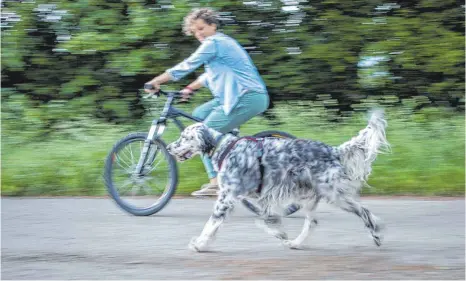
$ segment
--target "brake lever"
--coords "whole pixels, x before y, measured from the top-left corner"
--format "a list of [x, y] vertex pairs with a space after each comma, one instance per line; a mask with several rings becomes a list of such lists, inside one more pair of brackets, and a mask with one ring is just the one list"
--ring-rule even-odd
[[[157, 92], [150, 93], [147, 95], [142, 97], [145, 99], [153, 98], [156, 99], [158, 98], [158, 90]], [[147, 90], [155, 90], [155, 88], [152, 84], [148, 83], [145, 83], [144, 85], [144, 89]]]
[[143, 96], [143, 99], [148, 99], [152, 98], [153, 99], [157, 99], [158, 97], [159, 96], [155, 93], [151, 93], [145, 96]]

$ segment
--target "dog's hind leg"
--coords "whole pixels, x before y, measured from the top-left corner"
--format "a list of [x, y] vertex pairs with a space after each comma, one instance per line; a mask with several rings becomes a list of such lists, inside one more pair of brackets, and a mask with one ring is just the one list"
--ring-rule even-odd
[[315, 210], [318, 204], [319, 200], [320, 199], [316, 199], [309, 203], [304, 205], [302, 209], [305, 213], [305, 219], [303, 227], [301, 233], [293, 240], [284, 240], [283, 243], [286, 246], [292, 249], [301, 249], [304, 243], [309, 236], [312, 230], [316, 227], [318, 223], [315, 217]]
[[369, 229], [374, 242], [378, 246], [380, 246], [383, 238], [381, 232], [383, 228], [382, 224], [378, 223], [379, 219], [371, 213], [368, 209], [363, 206], [357, 201], [352, 198], [348, 197], [340, 197], [332, 203], [335, 204], [341, 208], [346, 211], [351, 212], [359, 216], [363, 221], [366, 227]]
[[203, 230], [199, 237], [192, 239], [189, 245], [189, 248], [194, 251], [201, 252], [206, 250], [209, 245], [213, 240], [218, 229], [224, 221], [229, 213], [233, 210], [235, 202], [230, 193], [228, 189], [221, 189], [220, 193], [214, 207], [214, 211], [208, 221], [205, 225]]

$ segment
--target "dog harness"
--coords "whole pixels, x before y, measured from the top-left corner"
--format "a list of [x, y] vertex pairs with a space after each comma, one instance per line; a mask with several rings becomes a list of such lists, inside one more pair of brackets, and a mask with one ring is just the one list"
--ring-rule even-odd
[[237, 142], [244, 139], [255, 142], [258, 146], [259, 148], [257, 158], [259, 162], [260, 168], [261, 180], [259, 185], [257, 189], [257, 193], [261, 194], [262, 186], [262, 181], [264, 173], [264, 167], [262, 163], [263, 147], [263, 139], [261, 138], [257, 138], [251, 137], [245, 136], [247, 137], [241, 137], [231, 142], [223, 152], [221, 155], [220, 154], [218, 165], [220, 171], [223, 162], [225, 158], [233, 147], [235, 146]]

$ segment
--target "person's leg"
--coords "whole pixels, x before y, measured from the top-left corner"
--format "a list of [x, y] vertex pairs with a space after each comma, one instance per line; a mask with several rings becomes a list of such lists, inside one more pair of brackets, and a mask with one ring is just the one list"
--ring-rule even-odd
[[[227, 133], [259, 114], [263, 112], [268, 108], [269, 100], [268, 95], [257, 93], [249, 93], [241, 96], [238, 103], [228, 116], [226, 115], [221, 105], [214, 107], [210, 114], [205, 118], [204, 123], [209, 127], [223, 133]], [[204, 185], [201, 190], [193, 192], [192, 195], [199, 196], [209, 196], [207, 195], [215, 196], [218, 189], [217, 178], [216, 180], [217, 174], [214, 169], [211, 160], [209, 156], [205, 155], [201, 157], [207, 171], [210, 181], [210, 185]]]
[[[214, 99], [201, 105], [194, 109], [193, 113], [192, 114], [193, 116], [204, 120], [209, 116], [214, 109], [220, 105], [219, 101], [216, 99]], [[210, 183], [202, 185], [200, 190], [204, 190], [212, 189], [217, 190], [218, 188], [216, 180], [216, 174], [214, 170], [210, 161], [206, 161], [204, 157], [202, 155], [201, 157], [206, 171], [210, 180]], [[192, 193], [195, 195], [196, 191]]]
[[214, 108], [214, 109], [204, 121], [205, 124], [209, 127], [214, 129], [222, 133], [227, 133], [238, 127], [259, 114], [264, 112], [268, 108], [269, 100], [268, 95], [257, 93], [252, 92], [241, 96], [237, 104], [230, 113], [229, 115], [225, 115], [223, 108], [220, 106]]
[[221, 105], [217, 99], [213, 99], [213, 100], [207, 102], [195, 108], [192, 114], [193, 116], [204, 120], [205, 119], [206, 119], [216, 106], [217, 107]]

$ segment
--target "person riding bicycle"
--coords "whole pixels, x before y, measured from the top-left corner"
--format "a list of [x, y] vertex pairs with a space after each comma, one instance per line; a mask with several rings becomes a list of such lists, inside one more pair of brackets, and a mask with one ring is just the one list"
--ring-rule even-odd
[[[204, 86], [208, 87], [213, 96], [212, 100], [201, 105], [194, 110], [193, 115], [204, 120], [205, 125], [222, 133], [227, 133], [267, 110], [270, 101], [266, 86], [252, 60], [243, 47], [234, 39], [218, 31], [219, 25], [219, 15], [211, 8], [201, 8], [192, 10], [184, 19], [183, 30], [187, 36], [194, 35], [201, 44], [194, 53], [182, 62], [171, 68], [147, 83], [153, 84], [155, 91], [160, 90], [160, 85], [169, 81], [177, 81], [192, 72], [204, 63], [205, 72], [181, 91], [183, 100], [188, 100], [195, 91]], [[216, 195], [218, 190], [217, 174], [213, 168], [209, 155], [203, 155], [202, 159], [210, 181], [209, 183], [202, 185], [201, 189], [191, 194], [195, 196], [201, 196]], [[144, 90], [149, 93], [154, 90]]]

